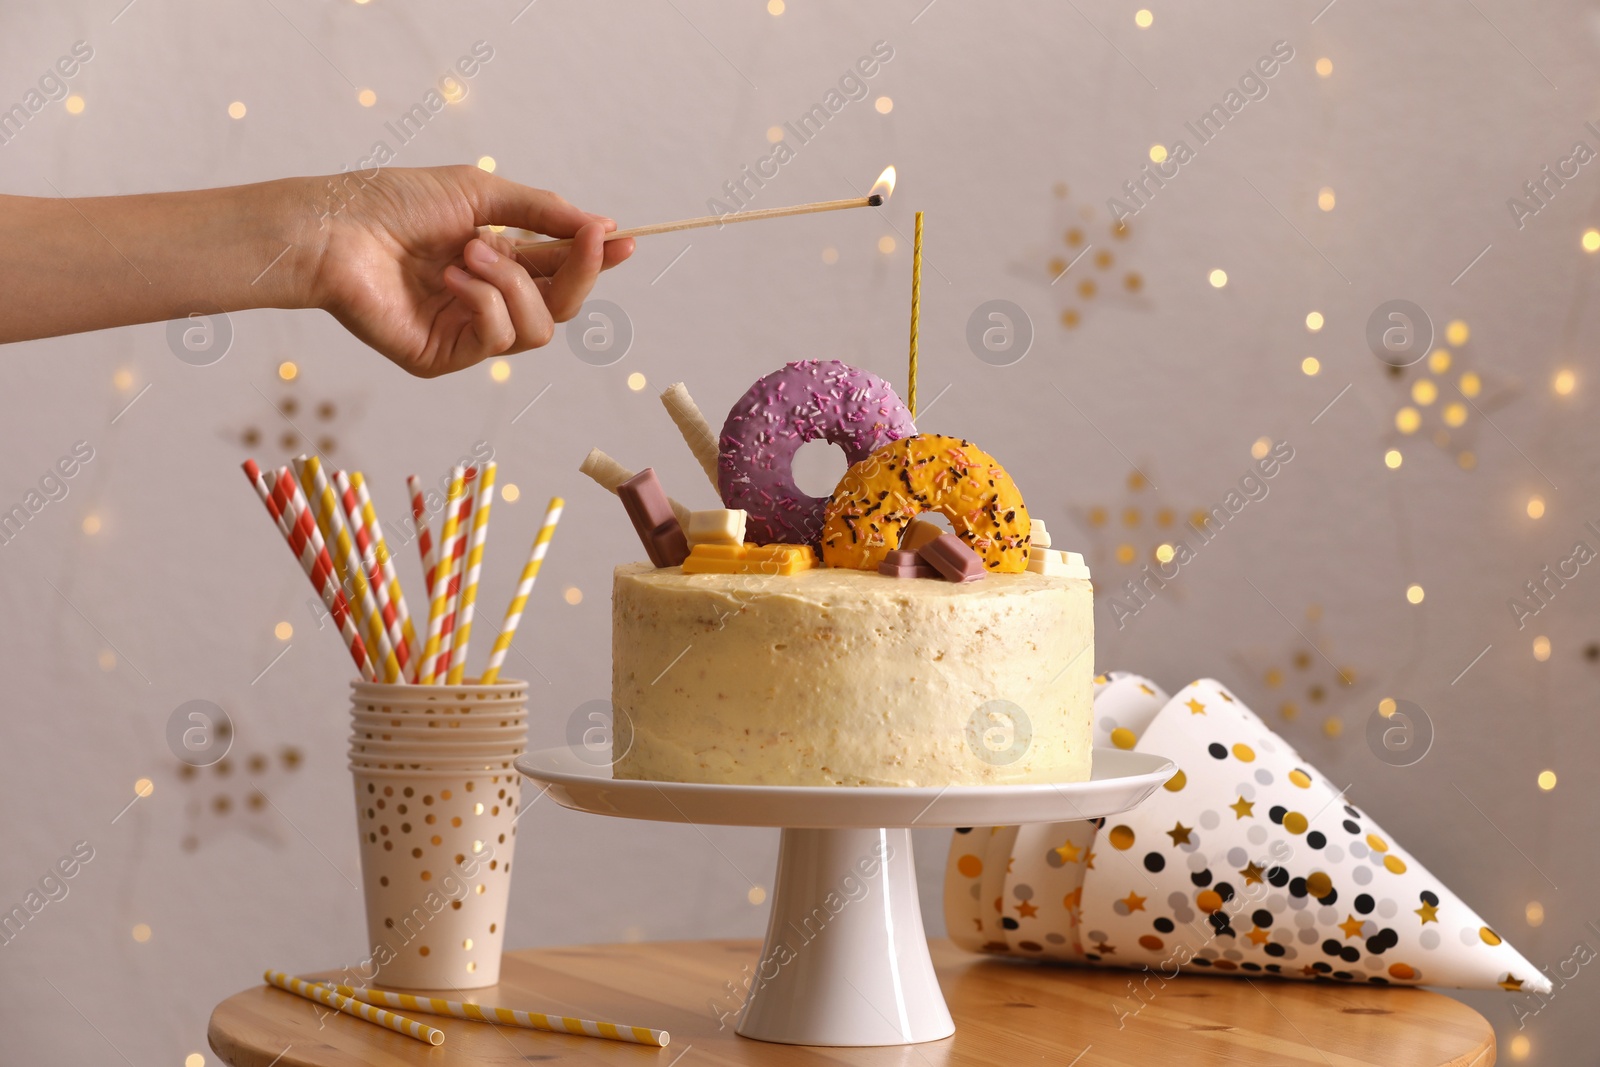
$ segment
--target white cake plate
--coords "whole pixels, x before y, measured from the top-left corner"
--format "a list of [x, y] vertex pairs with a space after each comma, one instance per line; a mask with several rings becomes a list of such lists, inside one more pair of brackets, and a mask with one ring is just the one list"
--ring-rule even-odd
[[1139, 805], [1178, 769], [1160, 756], [1106, 748], [1093, 751], [1093, 779], [1083, 783], [929, 788], [752, 786], [616, 780], [608, 767], [591, 766], [566, 747], [530, 753], [516, 760], [516, 767], [567, 809], [651, 821], [783, 828], [766, 941], [758, 964], [742, 977], [748, 991], [736, 1031], [744, 1037], [780, 1043], [829, 1046], [873, 1046], [917, 1043], [947, 1038], [955, 1031], [929, 956], [917, 892], [910, 829], [1067, 821], [1108, 817]]

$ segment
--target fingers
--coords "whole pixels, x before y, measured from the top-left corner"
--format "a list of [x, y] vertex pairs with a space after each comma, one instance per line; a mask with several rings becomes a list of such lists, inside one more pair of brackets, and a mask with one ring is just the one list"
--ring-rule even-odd
[[474, 239], [464, 249], [464, 259], [473, 276], [492, 286], [500, 297], [514, 335], [513, 342], [499, 352], [518, 352], [548, 344], [553, 336], [555, 320], [563, 321], [571, 315], [552, 317], [553, 312], [528, 273], [516, 260], [501, 253], [484, 240]]
[[[516, 255], [536, 278], [548, 278], [553, 276], [569, 256], [570, 248], [561, 248], [549, 250], [529, 250], [512, 253], [513, 242], [507, 241], [503, 247], [497, 244], [503, 252]], [[603, 241], [603, 257], [600, 270], [608, 270], [628, 259], [636, 249], [633, 237]], [[604, 220], [606, 233], [615, 228], [611, 220]]]
[[603, 220], [614, 230], [615, 223], [601, 216], [580, 210], [556, 193], [518, 184], [487, 173], [475, 167], [464, 167], [462, 172], [470, 172], [468, 180], [478, 217], [476, 225], [503, 225], [512, 226], [556, 237], [571, 237], [584, 225]]
[[442, 278], [444, 286], [469, 313], [471, 336], [462, 335], [455, 343], [451, 361], [451, 369], [460, 369], [509, 350], [518, 338], [504, 298], [495, 285], [475, 277], [455, 265], [445, 267]]
[[551, 277], [538, 279], [536, 283], [552, 316], [558, 321], [566, 321], [576, 315], [584, 301], [592, 290], [602, 268], [605, 256], [604, 230], [600, 224], [592, 223], [579, 230], [565, 259]]

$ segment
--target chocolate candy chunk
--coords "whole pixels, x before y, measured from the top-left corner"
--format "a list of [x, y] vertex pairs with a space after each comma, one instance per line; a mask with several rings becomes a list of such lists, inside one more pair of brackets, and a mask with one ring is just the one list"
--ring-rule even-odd
[[653, 469], [648, 467], [618, 486], [616, 491], [653, 565], [660, 567], [678, 566], [688, 557], [689, 550], [685, 534], [677, 519]]
[[887, 576], [899, 578], [937, 578], [941, 575], [931, 566], [920, 560], [916, 552], [908, 549], [898, 549], [887, 552], [878, 569], [879, 573]]
[[949, 581], [960, 583], [982, 579], [987, 574], [981, 557], [954, 533], [945, 533], [924, 545], [918, 551], [919, 558]]

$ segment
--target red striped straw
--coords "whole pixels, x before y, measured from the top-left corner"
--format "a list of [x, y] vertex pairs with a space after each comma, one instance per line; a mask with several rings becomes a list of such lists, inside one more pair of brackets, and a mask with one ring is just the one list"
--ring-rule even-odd
[[441, 628], [440, 645], [433, 672], [441, 683], [446, 679], [453, 654], [453, 642], [458, 613], [465, 555], [470, 533], [470, 522], [475, 496], [471, 483], [478, 477], [478, 468], [468, 466], [465, 470], [464, 494], [459, 505], [456, 532], [448, 544], [441, 544], [441, 570], [435, 580], [445, 582], [446, 611]]
[[[355, 606], [348, 603], [348, 596], [332, 563], [332, 558], [301, 484], [290, 467], [281, 467], [273, 486], [274, 498], [284, 512], [296, 525], [296, 536], [309, 546], [319, 559], [319, 565], [328, 582], [335, 585], [346, 599], [348, 614], [354, 632], [360, 637], [361, 624]], [[367, 657], [372, 674], [369, 680], [379, 681], [378, 664], [371, 659], [371, 652], [363, 642], [363, 650]]]
[[424, 572], [425, 588], [428, 598], [431, 602], [438, 563], [437, 552], [427, 520], [427, 510], [421, 480], [416, 475], [408, 476], [407, 484], [411, 497], [413, 522]]
[[278, 474], [270, 490], [257, 464], [252, 459], [243, 463], [243, 469], [310, 581], [328, 608], [346, 643], [353, 660], [366, 680], [373, 681], [377, 677], [360, 636], [355, 630], [342, 589], [331, 579], [332, 566], [325, 549], [319, 551], [308, 541], [302, 520], [310, 517], [296, 512], [284, 491], [284, 483], [296, 484], [286, 467]]
[[366, 521], [357, 494], [347, 473], [341, 470], [334, 473], [335, 486], [359, 556], [360, 565], [364, 568], [369, 585], [375, 596], [381, 625], [386, 632], [397, 659], [402, 681], [406, 680], [410, 651], [401, 629], [396, 608], [392, 602], [388, 583], [378, 556], [375, 538]]

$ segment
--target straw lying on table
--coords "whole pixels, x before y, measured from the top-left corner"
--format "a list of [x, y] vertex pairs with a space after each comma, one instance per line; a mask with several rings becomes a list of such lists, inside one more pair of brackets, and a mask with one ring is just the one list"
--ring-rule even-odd
[[[427, 523], [428, 504], [421, 480], [412, 475], [407, 481], [412, 527], [418, 542], [428, 600], [426, 626], [420, 635], [409, 611], [394, 560], [362, 473], [325, 470], [319, 458], [302, 456], [275, 472], [263, 472], [252, 459], [242, 465], [249, 480], [331, 617], [363, 679], [398, 684], [467, 684], [466, 670], [495, 482], [496, 464], [453, 469], [438, 543]], [[560, 497], [552, 499], [480, 684], [496, 682], [561, 512]]]
[[339, 993], [326, 984], [307, 982], [279, 971], [269, 970], [264, 973], [264, 980], [275, 987], [432, 1045], [441, 1045], [445, 1039], [445, 1034], [436, 1028], [414, 1021]]
[[338, 995], [368, 1004], [474, 1021], [514, 1026], [547, 1032], [580, 1035], [665, 1048], [671, 1040], [668, 1031], [607, 1022], [603, 1022], [423, 997], [370, 988], [357, 988], [344, 985], [323, 984], [324, 988]]

